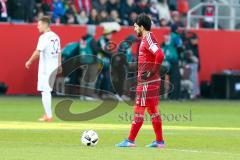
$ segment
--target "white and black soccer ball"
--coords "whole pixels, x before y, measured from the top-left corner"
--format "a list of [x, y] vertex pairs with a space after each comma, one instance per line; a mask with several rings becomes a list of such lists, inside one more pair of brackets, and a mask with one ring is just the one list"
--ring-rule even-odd
[[81, 138], [81, 141], [84, 145], [89, 146], [95, 146], [98, 142], [99, 138], [97, 133], [95, 131], [91, 130], [86, 130], [88, 131], [84, 131]]

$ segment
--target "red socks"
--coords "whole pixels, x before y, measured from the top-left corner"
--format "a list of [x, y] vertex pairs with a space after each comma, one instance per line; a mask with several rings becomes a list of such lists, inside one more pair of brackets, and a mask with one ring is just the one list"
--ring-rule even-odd
[[132, 123], [132, 124], [129, 137], [128, 136], [128, 140], [129, 140], [134, 142], [137, 135], [143, 123], [144, 119], [144, 115], [139, 114], [135, 114], [134, 119]]
[[162, 132], [162, 123], [160, 115], [157, 113], [155, 113], [151, 115], [152, 120], [152, 124], [156, 137], [156, 141], [160, 142], [163, 141]]

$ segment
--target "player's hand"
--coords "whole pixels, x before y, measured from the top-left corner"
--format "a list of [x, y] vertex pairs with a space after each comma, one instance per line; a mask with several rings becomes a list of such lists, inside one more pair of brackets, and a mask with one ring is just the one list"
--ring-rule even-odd
[[142, 81], [143, 80], [147, 80], [147, 79], [152, 77], [154, 74], [154, 72], [152, 71], [146, 71], [142, 73], [141, 76]]
[[31, 64], [32, 63], [28, 61], [25, 63], [25, 66], [28, 70], [30, 68]]
[[60, 67], [59, 65], [57, 73], [60, 74], [61, 74], [63, 70], [61, 65]]

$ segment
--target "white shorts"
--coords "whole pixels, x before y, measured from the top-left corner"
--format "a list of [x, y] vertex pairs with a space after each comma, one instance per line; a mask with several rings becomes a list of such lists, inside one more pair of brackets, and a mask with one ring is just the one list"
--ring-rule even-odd
[[49, 75], [43, 74], [39, 74], [38, 78], [37, 89], [38, 91], [42, 91], [51, 92], [53, 89], [54, 83], [56, 78], [56, 74]]

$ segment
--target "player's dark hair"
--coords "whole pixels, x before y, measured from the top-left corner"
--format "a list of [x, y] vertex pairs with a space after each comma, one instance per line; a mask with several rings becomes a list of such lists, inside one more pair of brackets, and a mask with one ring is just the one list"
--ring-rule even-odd
[[49, 25], [50, 25], [51, 21], [49, 17], [45, 16], [41, 17], [39, 20], [39, 21], [43, 22]]
[[138, 26], [143, 26], [146, 31], [150, 31], [151, 30], [151, 26], [152, 22], [150, 18], [147, 14], [143, 13], [141, 14], [139, 14], [136, 19], [135, 22]]

